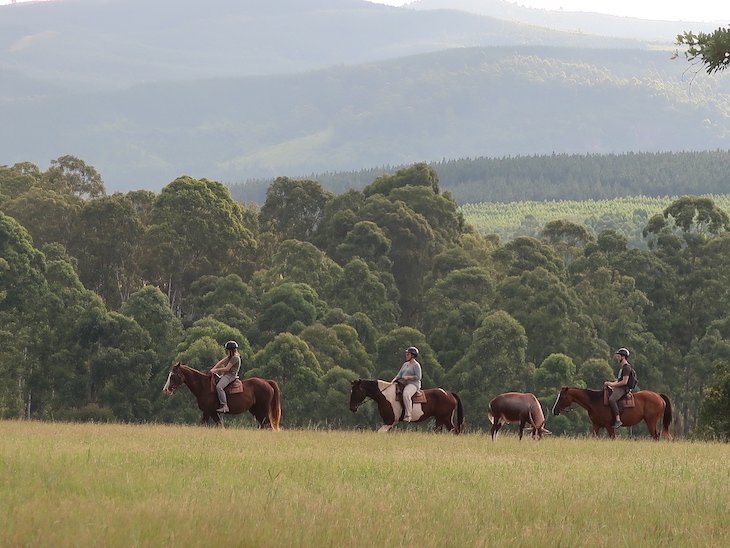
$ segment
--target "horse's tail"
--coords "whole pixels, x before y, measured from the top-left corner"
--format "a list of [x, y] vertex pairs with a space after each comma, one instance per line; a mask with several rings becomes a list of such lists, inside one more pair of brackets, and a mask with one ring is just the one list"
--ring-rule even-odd
[[269, 414], [269, 418], [273, 431], [279, 431], [282, 413], [281, 410], [281, 402], [280, 389], [278, 383], [273, 380], [267, 380], [268, 384], [273, 388], [273, 396], [270, 403]]
[[666, 439], [672, 439], [672, 435], [669, 430], [669, 427], [672, 421], [672, 406], [670, 400], [667, 395], [663, 394], [659, 394], [666, 404], [663, 416], [663, 420], [662, 433]]
[[451, 392], [452, 396], [455, 398], [457, 406], [456, 407], [456, 416], [455, 433], [458, 434], [462, 433], [464, 429], [464, 415], [463, 406], [461, 400], [456, 392]]

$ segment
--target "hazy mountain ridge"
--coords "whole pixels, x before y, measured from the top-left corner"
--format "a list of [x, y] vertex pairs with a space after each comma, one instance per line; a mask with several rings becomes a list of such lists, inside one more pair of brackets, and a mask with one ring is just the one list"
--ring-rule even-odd
[[117, 89], [144, 82], [289, 73], [376, 61], [457, 47], [545, 44], [578, 47], [642, 47], [639, 41], [626, 41], [554, 31], [459, 11], [408, 10], [373, 4], [358, 0], [319, 0], [314, 2], [297, 0], [184, 0], [110, 0], [102, 3], [89, 0], [68, 1], [0, 7], [0, 52], [0, 69], [14, 69], [30, 77], [54, 81], [76, 91], [91, 89]]
[[686, 30], [710, 32], [721, 25], [727, 25], [728, 21], [709, 22], [650, 20], [579, 11], [548, 10], [532, 8], [500, 0], [419, 0], [407, 5], [408, 8], [420, 10], [453, 9], [510, 21], [517, 21], [551, 29], [617, 37], [664, 42], [671, 42], [676, 35]]
[[[690, 87], [681, 61], [671, 61], [668, 51], [653, 51], [642, 43], [562, 33], [452, 11], [398, 9], [352, 0], [246, 2], [247, 16], [233, 0], [198, 1], [140, 0], [97, 2], [71, 0], [48, 7], [95, 8], [72, 24], [86, 30], [102, 19], [123, 26], [129, 6], [144, 7], [152, 14], [117, 41], [110, 33], [101, 44], [113, 44], [111, 53], [101, 48], [57, 65], [49, 74], [42, 67], [57, 58], [46, 52], [22, 49], [26, 71], [9, 62], [18, 51], [6, 47], [0, 56], [0, 117], [8, 131], [0, 132], [1, 164], [27, 160], [45, 167], [50, 160], [65, 154], [76, 155], [99, 169], [111, 191], [138, 188], [158, 189], [182, 173], [234, 183], [252, 178], [350, 170], [453, 158], [561, 153], [726, 149], [730, 118], [730, 82], [722, 77], [697, 79]], [[209, 78], [216, 66], [201, 70], [211, 52], [226, 51], [220, 44], [235, 38], [230, 29], [247, 17], [267, 41], [248, 55], [269, 68], [298, 65], [296, 73]], [[174, 4], [184, 13], [195, 13], [198, 20], [161, 33], [160, 55], [150, 55], [150, 43], [140, 39], [156, 29], [154, 21]], [[420, 39], [426, 36], [429, 47], [468, 43], [475, 32], [495, 43], [513, 41], [499, 47], [465, 47], [352, 65], [352, 60], [383, 56], [421, 47]], [[316, 70], [302, 71], [306, 63], [329, 63], [333, 58], [313, 56], [316, 46], [350, 61]], [[210, 32], [191, 32], [207, 16], [215, 18], [221, 35], [218, 42], [207, 44]], [[0, 8], [1, 25], [22, 27], [19, 6]], [[39, 13], [34, 31], [69, 33], [38, 23], [52, 18], [36, 3], [28, 13]], [[346, 35], [355, 23], [371, 25], [378, 17], [377, 34]], [[146, 77], [145, 69], [161, 81], [128, 87], [131, 80]], [[92, 91], [102, 78], [112, 79], [109, 91]], [[246, 72], [229, 59], [219, 62], [226, 70]], [[91, 81], [85, 94], [75, 91], [81, 77]], [[165, 32], [189, 34], [189, 40], [175, 41]], [[281, 20], [275, 7], [291, 7], [291, 12]], [[93, 33], [73, 43], [77, 50], [90, 39]], [[106, 57], [117, 55], [116, 64], [107, 67]], [[70, 80], [55, 76], [76, 69]], [[371, 36], [367, 43], [358, 43], [358, 36]], [[58, 52], [58, 59], [72, 54], [67, 50]], [[216, 16], [227, 13], [227, 25]], [[210, 6], [222, 8], [213, 15]], [[534, 45], [515, 45], [522, 40]]]

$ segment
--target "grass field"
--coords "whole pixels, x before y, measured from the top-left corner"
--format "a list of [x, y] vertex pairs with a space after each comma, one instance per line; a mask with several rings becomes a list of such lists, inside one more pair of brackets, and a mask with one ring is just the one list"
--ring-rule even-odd
[[538, 443], [506, 434], [495, 442], [481, 434], [452, 435], [409, 432], [267, 431], [152, 425], [137, 426], [0, 421], [0, 546], [319, 546], [730, 546], [730, 444], [550, 438]]

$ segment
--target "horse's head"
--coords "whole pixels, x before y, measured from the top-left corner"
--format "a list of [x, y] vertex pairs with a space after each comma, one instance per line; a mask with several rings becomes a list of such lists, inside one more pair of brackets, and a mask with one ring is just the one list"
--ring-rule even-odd
[[185, 377], [182, 370], [182, 364], [179, 362], [172, 366], [162, 390], [166, 395], [172, 395], [177, 388], [181, 385], [185, 383]]
[[560, 391], [551, 412], [555, 415], [559, 415], [563, 411], [567, 409], [571, 406], [573, 402], [573, 398], [569, 392], [569, 388], [564, 386]]
[[364, 401], [367, 396], [363, 383], [363, 379], [359, 379], [352, 381], [352, 387], [349, 407], [352, 412], [356, 412], [358, 408]]

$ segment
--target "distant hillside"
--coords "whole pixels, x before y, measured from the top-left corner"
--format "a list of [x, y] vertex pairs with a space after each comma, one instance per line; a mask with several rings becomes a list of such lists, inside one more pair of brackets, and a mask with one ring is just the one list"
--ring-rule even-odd
[[[439, 176], [440, 186], [443, 191], [450, 191], [459, 204], [499, 203], [531, 201], [535, 202], [559, 200], [602, 200], [642, 196], [656, 198], [681, 195], [727, 194], [730, 190], [730, 149], [717, 151], [607, 154], [562, 154], [447, 160], [430, 163]], [[384, 166], [379, 168], [348, 172], [310, 174], [307, 178], [317, 181], [326, 189], [339, 194], [351, 189], [360, 190], [384, 173], [394, 173], [404, 166]], [[272, 179], [258, 179], [231, 186], [231, 191], [235, 198], [242, 201], [263, 203]]]
[[99, 169], [109, 190], [158, 189], [182, 173], [234, 183], [252, 179], [342, 171], [451, 159], [561, 153], [618, 153], [724, 149], [730, 126], [730, 75], [696, 78], [690, 86], [685, 64], [643, 42], [556, 31], [453, 10], [419, 10], [389, 7], [356, 0], [69, 0], [0, 6], [0, 165], [29, 160], [44, 168], [56, 157], [71, 153]]
[[378, 5], [358, 0], [104, 0], [65, 0], [61, 2], [20, 4], [0, 7], [0, 72], [12, 69], [26, 76], [54, 83], [75, 91], [114, 90], [140, 83], [294, 73], [337, 65], [352, 65], [459, 47], [546, 44], [575, 47], [642, 47], [638, 40], [626, 41], [560, 32], [458, 11], [417, 11]]
[[711, 32], [719, 26], [727, 25], [729, 21], [706, 22], [686, 21], [682, 22], [653, 20], [646, 20], [580, 11], [555, 11], [531, 8], [502, 0], [419, 0], [407, 5], [412, 9], [425, 10], [442, 9], [461, 10], [466, 12], [488, 16], [509, 21], [517, 21], [546, 28], [591, 34], [655, 41], [664, 43], [673, 41], [674, 37], [686, 30], [692, 30], [696, 32]]

